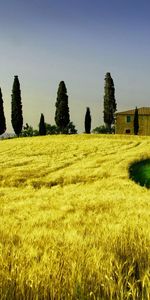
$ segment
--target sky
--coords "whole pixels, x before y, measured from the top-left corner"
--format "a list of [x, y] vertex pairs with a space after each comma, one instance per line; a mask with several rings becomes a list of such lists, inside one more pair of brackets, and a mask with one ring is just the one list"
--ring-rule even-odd
[[69, 103], [70, 118], [79, 132], [84, 132], [84, 120], [86, 107], [90, 107], [92, 119], [92, 129], [103, 124], [103, 102], [105, 73], [110, 72], [114, 82], [117, 107], [118, 111], [131, 109], [136, 107], [150, 106], [150, 0], [47, 0], [0, 0], [0, 86], [2, 90], [7, 128], [7, 132], [13, 132], [11, 124], [11, 97], [14, 75], [18, 75], [20, 83], [22, 100], [24, 125], [27, 123], [37, 129], [41, 113], [44, 114], [46, 123], [55, 124], [55, 106], [59, 82], [63, 80], [66, 85]]

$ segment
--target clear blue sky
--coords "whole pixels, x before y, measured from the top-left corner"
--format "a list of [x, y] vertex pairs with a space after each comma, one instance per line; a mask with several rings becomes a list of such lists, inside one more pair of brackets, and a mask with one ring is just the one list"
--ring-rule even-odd
[[58, 86], [61, 80], [65, 80], [69, 98], [70, 115], [79, 132], [84, 132], [84, 118], [87, 105], [91, 110], [93, 128], [103, 123], [103, 107], [104, 79], [106, 72], [110, 72], [115, 84], [118, 111], [133, 108], [137, 106], [150, 106], [150, 0], [142, 0], [67, 0], [0, 0], [0, 85], [3, 95], [5, 115], [7, 122], [7, 132], [12, 132], [11, 121], [11, 94], [14, 75], [18, 75], [21, 86], [24, 124], [27, 122], [37, 128], [41, 113], [44, 114], [46, 122], [54, 124], [55, 105]]

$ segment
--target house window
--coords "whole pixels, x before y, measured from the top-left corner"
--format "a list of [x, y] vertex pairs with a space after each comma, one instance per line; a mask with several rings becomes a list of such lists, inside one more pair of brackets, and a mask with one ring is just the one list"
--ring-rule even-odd
[[127, 115], [126, 119], [127, 123], [131, 122], [131, 116]]
[[125, 133], [126, 131], [126, 134], [130, 134], [130, 129], [126, 129]]

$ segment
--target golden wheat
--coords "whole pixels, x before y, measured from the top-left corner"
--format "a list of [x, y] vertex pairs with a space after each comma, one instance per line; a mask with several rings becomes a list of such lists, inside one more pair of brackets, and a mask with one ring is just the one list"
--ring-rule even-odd
[[75, 299], [107, 299], [150, 300], [150, 294], [150, 208], [150, 190], [139, 186], [128, 178], [128, 165], [135, 160], [148, 157], [150, 149], [150, 138], [146, 137], [109, 135], [85, 135], [61, 136], [52, 136], [14, 139], [0, 141], [0, 249], [1, 253], [0, 260], [0, 299], [20, 300]]

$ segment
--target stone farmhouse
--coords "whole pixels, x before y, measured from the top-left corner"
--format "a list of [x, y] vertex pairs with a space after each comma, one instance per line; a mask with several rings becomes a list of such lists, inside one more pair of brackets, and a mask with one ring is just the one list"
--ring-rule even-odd
[[[115, 133], [120, 134], [129, 134], [134, 135], [134, 117], [135, 109], [131, 109], [133, 110], [129, 110], [121, 112], [118, 112], [114, 115], [116, 115], [115, 126]], [[142, 108], [138, 108], [139, 124], [139, 130], [138, 135], [150, 135], [150, 107], [140, 107]]]

